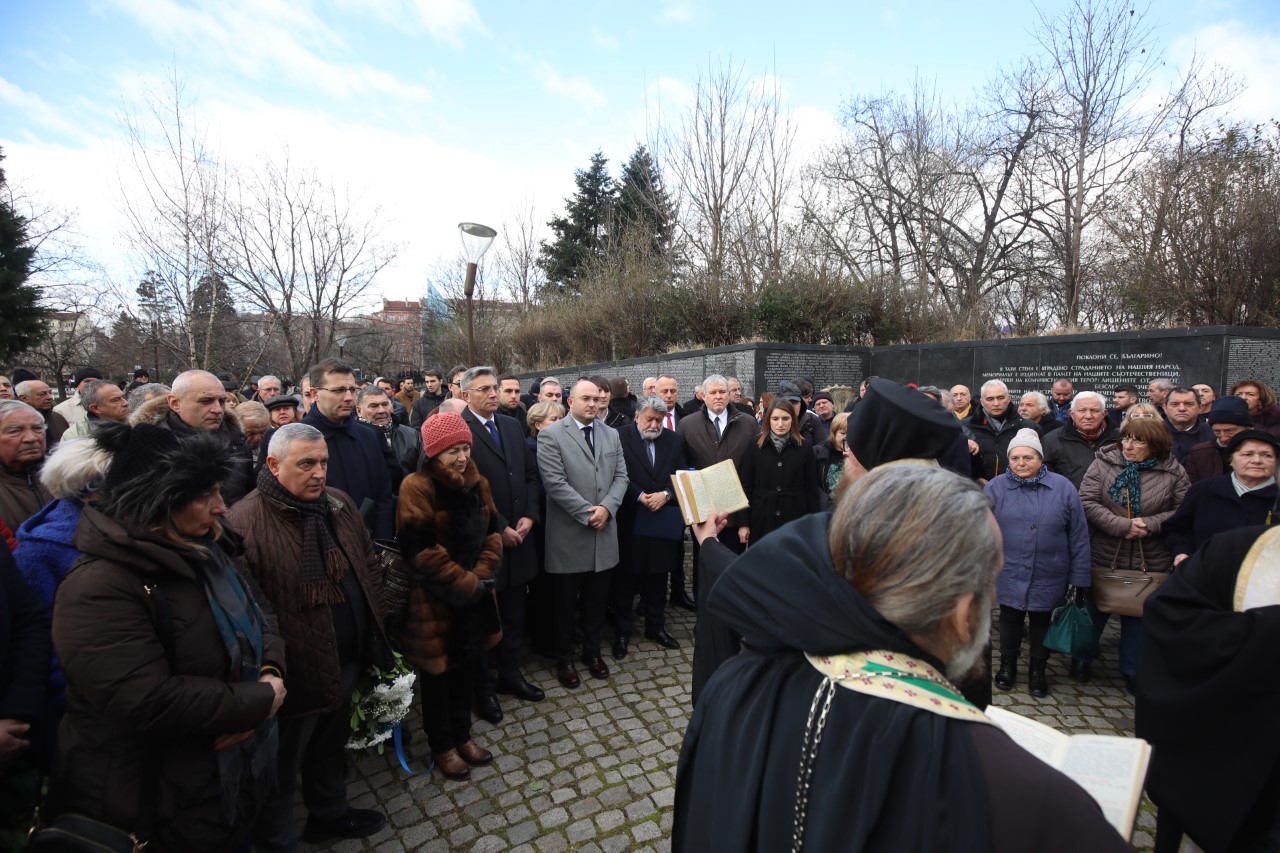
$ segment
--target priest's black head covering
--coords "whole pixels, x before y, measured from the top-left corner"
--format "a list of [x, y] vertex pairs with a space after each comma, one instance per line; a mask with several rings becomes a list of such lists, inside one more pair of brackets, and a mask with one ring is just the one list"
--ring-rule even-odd
[[849, 419], [846, 442], [863, 467], [869, 470], [886, 463], [903, 459], [938, 459], [953, 447], [960, 433], [959, 421], [936, 401], [916, 390], [882, 378], [874, 378], [868, 381], [867, 392]]

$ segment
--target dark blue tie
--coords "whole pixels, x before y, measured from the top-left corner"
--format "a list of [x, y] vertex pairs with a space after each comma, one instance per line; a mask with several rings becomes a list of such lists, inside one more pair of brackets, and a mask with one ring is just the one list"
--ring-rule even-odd
[[490, 434], [498, 448], [502, 450], [502, 444], [496, 424], [493, 419], [486, 422], [487, 428]]

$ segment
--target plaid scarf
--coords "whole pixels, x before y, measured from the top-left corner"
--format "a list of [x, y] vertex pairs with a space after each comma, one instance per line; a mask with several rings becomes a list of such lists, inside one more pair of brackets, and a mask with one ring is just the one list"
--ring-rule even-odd
[[346, 601], [340, 585], [348, 569], [348, 562], [341, 550], [329, 525], [330, 505], [327, 493], [313, 501], [304, 501], [287, 492], [265, 465], [259, 472], [257, 483], [258, 489], [265, 498], [286, 512], [295, 514], [302, 531], [301, 592], [301, 608], [308, 608], [336, 604]]

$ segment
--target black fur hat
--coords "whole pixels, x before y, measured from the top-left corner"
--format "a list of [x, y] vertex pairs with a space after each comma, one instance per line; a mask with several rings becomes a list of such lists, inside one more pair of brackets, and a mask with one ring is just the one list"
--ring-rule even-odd
[[115, 455], [105, 480], [98, 508], [110, 516], [146, 527], [156, 526], [174, 512], [183, 508], [216, 484], [232, 481], [236, 476], [235, 458], [225, 439], [213, 432], [202, 430], [181, 436], [168, 429], [148, 424], [130, 425], [109, 423], [94, 430], [93, 439]]

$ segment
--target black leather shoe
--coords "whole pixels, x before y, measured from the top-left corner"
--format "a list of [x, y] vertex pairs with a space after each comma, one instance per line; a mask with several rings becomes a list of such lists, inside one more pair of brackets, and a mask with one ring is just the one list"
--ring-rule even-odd
[[580, 685], [580, 677], [571, 663], [561, 663], [556, 670], [556, 676], [560, 683], [567, 689], [577, 689]]
[[1087, 684], [1091, 679], [1091, 662], [1087, 661], [1082, 661], [1073, 659], [1069, 669], [1069, 674], [1078, 684]]
[[344, 816], [334, 819], [321, 819], [313, 815], [309, 815], [302, 839], [309, 842], [320, 842], [335, 838], [346, 838], [353, 839], [364, 838], [381, 830], [386, 823], [386, 817], [380, 812], [374, 810], [350, 808]]
[[1013, 688], [1017, 680], [1017, 670], [1016, 659], [1012, 658], [1008, 658], [1003, 660], [994, 681], [995, 686], [1002, 690], [1009, 690]]
[[545, 698], [545, 692], [541, 689], [527, 681], [523, 676], [517, 675], [516, 677], [507, 679], [499, 679], [496, 685], [497, 693], [513, 696], [524, 702], [539, 702]]
[[1028, 682], [1029, 691], [1034, 698], [1046, 698], [1049, 694], [1046, 673], [1047, 661], [1038, 661], [1032, 660], [1029, 667]]
[[672, 595], [670, 599], [670, 603], [676, 606], [691, 612], [696, 612], [697, 608], [696, 604], [692, 598], [685, 592], [682, 589], [678, 594]]
[[621, 660], [625, 659], [628, 653], [628, 646], [629, 638], [624, 635], [620, 635], [614, 638], [612, 649], [612, 656], [617, 660]]
[[602, 680], [607, 679], [610, 673], [607, 665], [602, 658], [598, 656], [592, 657], [583, 656], [582, 662], [594, 678]]
[[502, 721], [504, 715], [500, 704], [495, 694], [486, 694], [475, 697], [475, 712], [479, 718], [491, 724], [496, 725]]
[[664, 630], [662, 631], [645, 633], [645, 638], [668, 649], [676, 649], [680, 648], [679, 641]]

